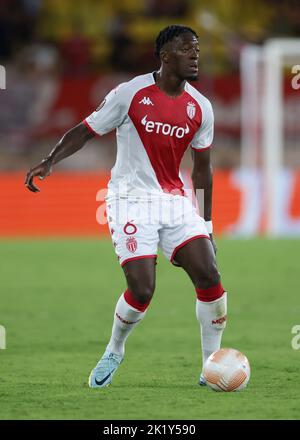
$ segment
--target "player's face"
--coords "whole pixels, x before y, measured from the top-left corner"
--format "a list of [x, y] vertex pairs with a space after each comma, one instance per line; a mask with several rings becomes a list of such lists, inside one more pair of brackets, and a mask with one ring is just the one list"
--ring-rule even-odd
[[196, 80], [198, 76], [199, 44], [197, 38], [191, 33], [185, 33], [180, 36], [175, 38], [172, 43], [170, 54], [170, 59], [169, 64], [175, 74], [176, 74], [183, 80]]

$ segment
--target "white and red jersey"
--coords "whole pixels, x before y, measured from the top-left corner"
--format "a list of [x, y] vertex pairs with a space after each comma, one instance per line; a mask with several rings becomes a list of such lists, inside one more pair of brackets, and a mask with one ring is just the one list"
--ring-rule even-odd
[[213, 138], [213, 111], [209, 100], [187, 82], [181, 95], [174, 97], [168, 96], [156, 85], [153, 72], [133, 78], [130, 82], [123, 83], [109, 93], [96, 111], [86, 118], [83, 122], [89, 129], [97, 134], [102, 135], [117, 128], [117, 158], [111, 173], [111, 177], [108, 187], [108, 196], [119, 195], [128, 196], [139, 193], [146, 194], [150, 193], [159, 195], [167, 193], [183, 195], [183, 183], [179, 174], [179, 167], [184, 153], [189, 146], [196, 150], [204, 150], [211, 146]]

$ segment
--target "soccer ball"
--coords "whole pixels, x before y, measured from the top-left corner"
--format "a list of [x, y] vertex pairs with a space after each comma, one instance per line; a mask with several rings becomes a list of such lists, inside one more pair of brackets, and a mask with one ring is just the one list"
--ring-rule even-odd
[[250, 367], [248, 359], [244, 354], [233, 348], [223, 348], [211, 354], [204, 364], [203, 375], [208, 386], [214, 390], [227, 392], [234, 391], [240, 391], [246, 387], [250, 378]]

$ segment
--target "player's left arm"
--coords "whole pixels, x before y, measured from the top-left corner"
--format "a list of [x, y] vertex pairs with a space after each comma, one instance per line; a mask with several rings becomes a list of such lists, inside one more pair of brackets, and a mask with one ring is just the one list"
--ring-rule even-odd
[[[204, 218], [206, 222], [212, 222], [212, 201], [213, 179], [213, 170], [211, 162], [211, 148], [207, 148], [202, 150], [196, 150], [192, 149], [193, 166], [192, 173], [192, 178], [194, 190], [196, 195], [199, 208], [200, 214]], [[210, 236], [215, 252], [218, 251], [211, 231]]]

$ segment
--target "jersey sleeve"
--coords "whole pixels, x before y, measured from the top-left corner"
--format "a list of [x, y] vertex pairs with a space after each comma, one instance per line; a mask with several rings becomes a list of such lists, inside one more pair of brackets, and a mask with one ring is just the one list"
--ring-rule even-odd
[[200, 127], [194, 136], [191, 142], [191, 147], [195, 150], [204, 150], [211, 147], [212, 145], [214, 133], [214, 116], [212, 107], [210, 101], [209, 103], [208, 99], [202, 112], [202, 122]]
[[122, 124], [126, 116], [127, 112], [127, 107], [125, 103], [123, 90], [125, 83], [120, 85], [116, 88], [109, 92], [97, 109], [84, 120], [83, 122], [87, 127], [90, 131], [99, 135], [103, 135], [113, 130]]

